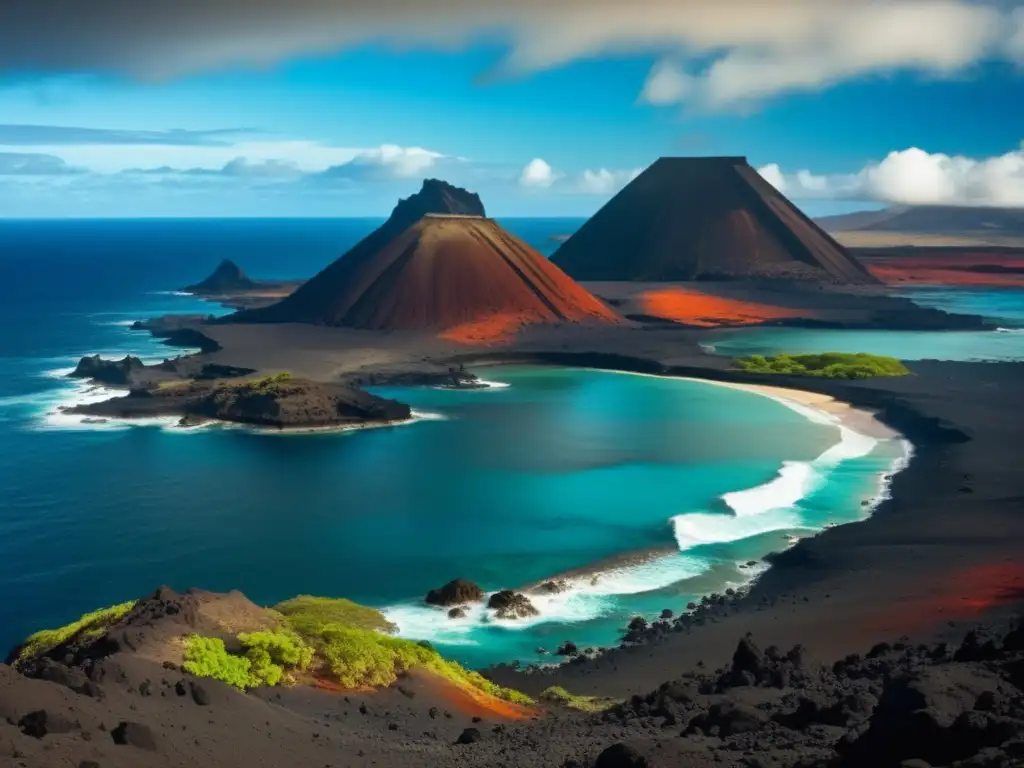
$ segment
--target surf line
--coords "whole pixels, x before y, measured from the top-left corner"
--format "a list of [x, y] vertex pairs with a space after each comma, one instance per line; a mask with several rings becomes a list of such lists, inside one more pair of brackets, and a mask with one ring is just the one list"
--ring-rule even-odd
[[[899, 440], [902, 449], [889, 468], [881, 474], [876, 494], [869, 500], [864, 511], [870, 515], [888, 496], [892, 477], [907, 466], [913, 454], [913, 446], [903, 435], [877, 419], [876, 414], [827, 395], [792, 388], [722, 381], [695, 377], [663, 375], [613, 369], [591, 368], [598, 372], [695, 382], [743, 391], [772, 399], [813, 422], [838, 428], [839, 440], [812, 461], [784, 461], [777, 475], [767, 483], [751, 488], [726, 493], [720, 499], [734, 513], [728, 516], [714, 513], [692, 512], [673, 516], [672, 522], [677, 542], [682, 552], [702, 544], [725, 543], [779, 530], [805, 528], [796, 509], [798, 503], [826, 482], [831, 471], [843, 461], [869, 455], [882, 440]], [[817, 527], [807, 531], [820, 532]]]

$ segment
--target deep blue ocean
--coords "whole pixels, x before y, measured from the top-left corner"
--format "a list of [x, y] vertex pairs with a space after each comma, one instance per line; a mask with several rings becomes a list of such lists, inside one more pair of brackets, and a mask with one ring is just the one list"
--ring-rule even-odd
[[[472, 665], [515, 659], [538, 660], [535, 649], [571, 639], [582, 645], [614, 644], [631, 615], [681, 609], [692, 597], [743, 583], [759, 570], [739, 566], [829, 524], [860, 521], [884, 491], [882, 477], [905, 453], [903, 442], [859, 435], [799, 406], [711, 384], [604, 372], [534, 368], [491, 368], [480, 373], [500, 385], [484, 391], [380, 390], [409, 402], [428, 417], [405, 426], [336, 434], [276, 435], [235, 428], [177, 429], [167, 424], [86, 424], [57, 412], [59, 405], [107, 395], [64, 377], [82, 354], [137, 355], [154, 361], [179, 352], [127, 327], [132, 320], [170, 312], [212, 312], [218, 308], [174, 291], [205, 276], [221, 258], [232, 258], [256, 278], [305, 277], [315, 272], [380, 223], [373, 220], [0, 222], [0, 469], [0, 585], [0, 644], [4, 650], [35, 629], [62, 624], [89, 610], [139, 595], [160, 585], [240, 590], [265, 605], [300, 593], [347, 597], [384, 609], [406, 636], [433, 640], [448, 654]], [[567, 573], [572, 590], [535, 601], [542, 615], [525, 623], [497, 622], [480, 610], [456, 622], [419, 602], [426, 591], [460, 575], [491, 589], [522, 586]], [[575, 220], [510, 220], [501, 223], [546, 253], [581, 223]], [[928, 298], [942, 305], [961, 300], [1024, 325], [1020, 299], [977, 293]], [[914, 339], [900, 356], [938, 356], [949, 351], [942, 333]]]

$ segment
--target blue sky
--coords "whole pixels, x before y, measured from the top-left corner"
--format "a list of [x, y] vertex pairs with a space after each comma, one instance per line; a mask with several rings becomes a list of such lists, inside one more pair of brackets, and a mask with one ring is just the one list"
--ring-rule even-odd
[[0, 30], [0, 216], [381, 216], [429, 175], [478, 190], [494, 215], [589, 215], [654, 159], [663, 155], [741, 154], [812, 216], [895, 203], [1024, 205], [1024, 12], [1004, 2], [973, 0], [789, 0], [680, 3], [666, 0], [519, 2], [294, 2], [212, 0], [198, 10], [170, 0], [153, 0], [148, 14], [132, 14], [133, 3], [105, 0], [53, 27], [52, 0], [40, 0]]

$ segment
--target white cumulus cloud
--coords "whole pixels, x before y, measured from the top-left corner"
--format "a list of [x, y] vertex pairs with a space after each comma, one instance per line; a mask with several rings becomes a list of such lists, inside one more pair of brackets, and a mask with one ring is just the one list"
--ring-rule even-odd
[[916, 147], [891, 152], [882, 160], [869, 163], [857, 171], [845, 174], [817, 175], [805, 169], [787, 175], [776, 163], [757, 169], [766, 180], [786, 195], [795, 199], [842, 199], [884, 202], [889, 204], [1024, 207], [1024, 142], [1020, 148], [998, 156], [980, 159], [940, 153], [931, 153]]
[[535, 158], [528, 163], [523, 169], [520, 175], [519, 182], [521, 186], [537, 188], [549, 188], [559, 177], [549, 163], [540, 158]]
[[615, 193], [642, 173], [642, 168], [627, 170], [610, 170], [606, 168], [602, 168], [595, 170], [584, 170], [577, 181], [574, 190], [584, 194], [599, 195], [610, 195]]

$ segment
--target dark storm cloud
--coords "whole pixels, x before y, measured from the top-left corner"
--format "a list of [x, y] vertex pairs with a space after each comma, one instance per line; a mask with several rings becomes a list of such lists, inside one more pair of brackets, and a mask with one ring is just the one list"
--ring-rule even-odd
[[148, 131], [117, 129], [105, 129], [46, 125], [0, 124], [0, 145], [44, 145], [53, 146], [57, 145], [108, 144], [116, 145], [139, 144], [193, 146], [222, 146], [232, 144], [235, 137], [257, 132], [249, 129], [222, 129], [199, 131], [176, 129], [161, 131]]

